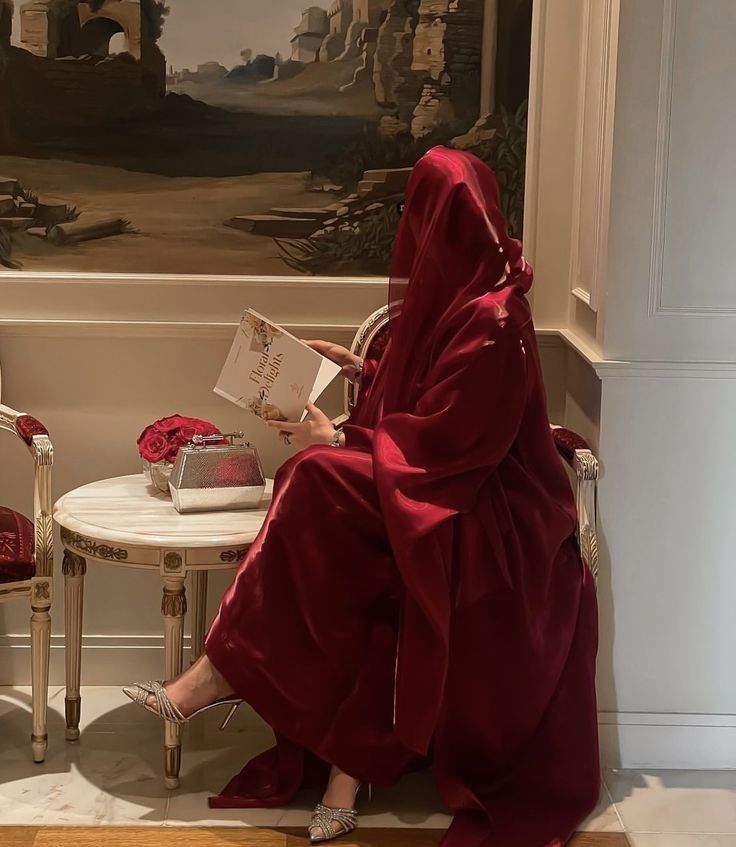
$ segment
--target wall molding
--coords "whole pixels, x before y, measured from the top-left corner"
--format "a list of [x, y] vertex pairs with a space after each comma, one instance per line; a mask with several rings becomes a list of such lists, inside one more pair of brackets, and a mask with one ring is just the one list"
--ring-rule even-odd
[[599, 713], [599, 728], [603, 766], [608, 768], [655, 769], [736, 769], [736, 715], [724, 714], [613, 713]]
[[556, 333], [570, 349], [583, 359], [596, 373], [599, 378], [647, 378], [660, 379], [664, 378], [681, 379], [736, 379], [736, 361], [687, 361], [643, 360], [639, 361], [606, 359], [586, 341], [570, 329], [544, 330], [548, 333]]
[[[0, 337], [31, 337], [68, 338], [99, 337], [132, 338], [154, 338], [171, 339], [180, 338], [203, 339], [231, 339], [238, 322], [146, 321], [21, 319], [17, 320], [0, 319]], [[320, 337], [324, 334], [335, 335], [354, 334], [361, 324], [355, 323], [290, 323], [283, 323], [285, 328], [301, 337]]]
[[[0, 319], [0, 338], [38, 338], [69, 339], [92, 338], [140, 338], [170, 340], [184, 339], [231, 340], [237, 321], [209, 322], [177, 321], [14, 319]], [[629, 361], [604, 359], [593, 346], [570, 329], [554, 327], [536, 327], [537, 344], [542, 349], [565, 346], [577, 354], [602, 378], [657, 378], [736, 379], [736, 362], [680, 361]], [[347, 344], [352, 340], [365, 315], [359, 315], [354, 322], [336, 323], [283, 322], [284, 327], [300, 337], [329, 338]]]
[[652, 214], [652, 248], [650, 260], [649, 291], [649, 316], [655, 316], [663, 312], [664, 258], [666, 243], [666, 216], [667, 204], [673, 84], [678, 0], [664, 0], [657, 120], [654, 179], [654, 204]]
[[533, 5], [532, 18], [530, 77], [527, 124], [523, 235], [524, 253], [533, 267], [536, 261], [537, 227], [539, 211], [539, 180], [541, 149], [542, 119], [542, 110], [544, 94], [545, 47], [546, 43], [545, 32], [547, 24], [548, 4], [547, 0], [536, 0]]
[[[164, 665], [164, 635], [85, 635], [82, 639], [83, 685], [118, 685], [134, 679], [159, 679]], [[0, 685], [30, 685], [31, 664], [30, 659], [30, 634], [0, 634]], [[51, 635], [50, 685], [65, 685], [65, 636], [58, 633]], [[184, 665], [189, 662], [190, 636], [184, 635]]]
[[[578, 96], [578, 121], [576, 137], [569, 289], [574, 297], [582, 302], [594, 312], [598, 311], [607, 273], [607, 256], [613, 150], [613, 134], [618, 38], [619, 0], [605, 0], [600, 46], [594, 42], [593, 17], [597, 4], [583, 4], [581, 48], [579, 61], [580, 77]], [[588, 155], [594, 160], [594, 213], [591, 231], [584, 236], [592, 242], [593, 259], [589, 279], [583, 279], [581, 249], [584, 237], [582, 212], [583, 198], [584, 164]], [[585, 134], [586, 124], [591, 118], [587, 104], [592, 84], [601, 95], [594, 98], [598, 111], [595, 129], [595, 144], [588, 154]], [[599, 53], [602, 46], [599, 79], [592, 79], [590, 71], [591, 55]]]
[[275, 276], [262, 275], [128, 274], [116, 273], [100, 274], [77, 272], [39, 272], [9, 271], [3, 270], [0, 274], [0, 282], [48, 283], [69, 282], [111, 286], [126, 285], [147, 285], [154, 283], [161, 285], [190, 286], [198, 286], [214, 284], [238, 287], [251, 287], [264, 286], [268, 288], [301, 286], [305, 283], [314, 288], [347, 288], [384, 287], [389, 280], [385, 277], [354, 277], [289, 275]]
[[664, 0], [657, 117], [654, 177], [654, 202], [652, 212], [652, 247], [650, 260], [648, 300], [648, 313], [650, 317], [664, 316], [691, 317], [736, 317], [736, 308], [711, 306], [681, 306], [664, 304], [664, 264], [666, 245], [668, 190], [675, 62], [678, 30], [677, 25], [680, 0]]
[[31, 322], [28, 327], [53, 322], [60, 327], [66, 324], [82, 325], [90, 322], [133, 325], [159, 324], [165, 330], [167, 325], [183, 323], [206, 325], [228, 324], [237, 321], [245, 308], [250, 307], [263, 312], [282, 324], [309, 323], [335, 325], [359, 325], [364, 318], [386, 302], [387, 279], [375, 277], [356, 278], [342, 277], [264, 276], [128, 275], [0, 273], [0, 301], [3, 305], [2, 316], [5, 322]]

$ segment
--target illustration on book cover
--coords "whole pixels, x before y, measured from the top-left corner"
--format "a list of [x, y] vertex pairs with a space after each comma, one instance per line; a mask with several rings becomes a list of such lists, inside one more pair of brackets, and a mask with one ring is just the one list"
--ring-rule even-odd
[[282, 331], [277, 327], [255, 314], [247, 313], [241, 325], [243, 331], [246, 335], [250, 334], [251, 337], [249, 349], [254, 352], [263, 352], [268, 353], [275, 339], [283, 335]]
[[298, 338], [249, 308], [242, 317], [231, 348], [215, 388], [216, 393], [265, 421], [303, 420], [308, 400], [314, 401], [340, 372], [340, 367], [319, 354]]

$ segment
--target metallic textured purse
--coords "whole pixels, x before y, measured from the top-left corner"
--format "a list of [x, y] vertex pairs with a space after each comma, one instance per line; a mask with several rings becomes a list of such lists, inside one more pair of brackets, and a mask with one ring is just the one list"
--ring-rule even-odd
[[[265, 488], [265, 479], [257, 450], [249, 443], [235, 444], [234, 439], [243, 438], [243, 432], [212, 436], [195, 436], [191, 443], [179, 450], [171, 475], [169, 486], [175, 508], [181, 513], [253, 509], [261, 504]], [[228, 439], [229, 443], [223, 444], [222, 439]]]

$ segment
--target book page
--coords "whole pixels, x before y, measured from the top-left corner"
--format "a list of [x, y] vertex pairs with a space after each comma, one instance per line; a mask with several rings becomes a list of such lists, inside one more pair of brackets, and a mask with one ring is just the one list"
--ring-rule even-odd
[[[314, 386], [309, 398], [310, 403], [315, 403], [316, 401], [340, 372], [341, 367], [327, 358], [320, 356], [321, 361], [319, 370], [315, 380]], [[303, 420], [307, 414], [306, 408], [301, 420]]]
[[272, 323], [255, 311], [248, 309], [243, 316], [214, 391], [219, 395], [265, 420], [299, 421], [305, 418], [307, 401], [316, 399], [340, 371], [340, 367], [322, 356], [283, 328]]

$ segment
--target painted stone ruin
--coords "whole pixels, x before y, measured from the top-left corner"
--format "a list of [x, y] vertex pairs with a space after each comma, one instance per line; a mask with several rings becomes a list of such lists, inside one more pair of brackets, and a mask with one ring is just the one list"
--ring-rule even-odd
[[[293, 33], [291, 61], [295, 63], [350, 61], [361, 58], [353, 79], [343, 90], [368, 82], [372, 85], [377, 103], [388, 111], [379, 121], [379, 135], [388, 140], [409, 136], [416, 141], [468, 123], [478, 115], [482, 53], [482, 29], [484, 0], [335, 0], [328, 10], [315, 6], [307, 8]], [[403, 196], [411, 167], [366, 170], [354, 193], [322, 209], [274, 208], [269, 215], [238, 215], [227, 222], [231, 227], [276, 238], [294, 239], [353, 232], [370, 216], [382, 213]], [[470, 135], [456, 140], [459, 146], [471, 146], [490, 137], [481, 120]]]

